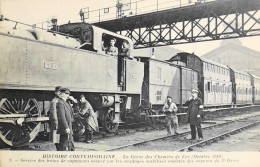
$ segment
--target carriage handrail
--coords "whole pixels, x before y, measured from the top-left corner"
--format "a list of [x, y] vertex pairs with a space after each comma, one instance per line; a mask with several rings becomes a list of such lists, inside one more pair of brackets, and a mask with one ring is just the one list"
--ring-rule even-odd
[[[11, 19], [5, 18], [2, 20], [13, 22], [15, 23], [15, 27], [14, 25], [13, 29], [18, 29], [16, 28], [18, 24], [24, 25], [33, 28], [31, 29], [36, 29], [45, 30], [45, 31], [53, 33], [62, 35], [74, 38], [76, 38], [72, 35], [68, 34], [59, 32], [60, 31], [56, 31], [49, 29], [47, 29], [40, 27], [35, 26], [35, 24], [33, 25], [28, 24], [13, 20]], [[57, 27], [59, 27], [58, 25]]]

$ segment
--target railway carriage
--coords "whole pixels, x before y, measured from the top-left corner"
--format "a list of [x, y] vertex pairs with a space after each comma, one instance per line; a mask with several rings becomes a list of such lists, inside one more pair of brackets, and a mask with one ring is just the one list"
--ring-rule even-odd
[[251, 81], [252, 85], [251, 83], [252, 89], [252, 100], [253, 104], [260, 104], [260, 77], [253, 75], [249, 73], [251, 78]]
[[225, 106], [231, 106], [232, 100], [232, 93], [231, 88], [232, 84], [230, 80], [230, 71], [228, 67], [224, 65], [199, 57], [193, 54], [185, 53], [178, 53], [177, 55], [172, 57], [170, 60], [174, 63], [178, 64], [182, 63], [183, 64], [188, 68], [198, 71], [198, 87], [200, 91], [199, 96], [201, 96], [204, 102], [204, 108], [212, 107]]
[[145, 66], [144, 71], [144, 80], [142, 88], [142, 98], [146, 106], [156, 111], [161, 110], [165, 102], [166, 102], [167, 96], [171, 96], [173, 100], [178, 106], [182, 106], [191, 95], [191, 89], [197, 89], [198, 81], [198, 72], [194, 70], [185, 67], [181, 65], [172, 64], [171, 62], [163, 61], [158, 60], [149, 58], [142, 58], [141, 62], [144, 62]]
[[204, 86], [204, 92], [203, 90], [204, 96], [204, 105], [207, 106], [225, 106], [225, 105], [229, 106], [231, 103], [232, 98], [232, 94], [231, 90], [232, 84], [230, 80], [230, 69], [226, 66], [203, 58], [199, 58], [203, 61], [203, 74], [204, 82], [203, 80]]
[[232, 85], [233, 99], [233, 103], [237, 105], [241, 105], [252, 104], [252, 97], [253, 99], [252, 90], [252, 84], [250, 75], [248, 73], [230, 68], [231, 72], [230, 77], [231, 77]]

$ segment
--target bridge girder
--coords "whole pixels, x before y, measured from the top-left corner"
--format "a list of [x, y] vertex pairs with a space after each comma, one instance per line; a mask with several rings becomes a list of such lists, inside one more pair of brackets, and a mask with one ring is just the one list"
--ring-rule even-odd
[[119, 19], [111, 21], [96, 23], [99, 26], [129, 37], [133, 40], [136, 48], [140, 48], [162, 46], [187, 43], [224, 39], [253, 36], [260, 35], [260, 0], [219, 0], [212, 2], [206, 3], [179, 8], [131, 17]]

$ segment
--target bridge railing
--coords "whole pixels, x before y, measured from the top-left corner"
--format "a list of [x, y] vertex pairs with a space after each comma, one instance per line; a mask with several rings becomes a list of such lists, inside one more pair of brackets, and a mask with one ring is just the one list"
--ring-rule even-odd
[[94, 23], [106, 21], [123, 18], [124, 17], [130, 17], [143, 14], [157, 12], [164, 10], [183, 7], [188, 6], [197, 5], [202, 3], [206, 3], [214, 1], [218, 1], [216, 0], [155, 0], [151, 1], [145, 0], [140, 0], [138, 1], [132, 2], [127, 4], [123, 4], [106, 8], [99, 9], [90, 11], [84, 12], [85, 16], [83, 20], [86, 22], [90, 23]]

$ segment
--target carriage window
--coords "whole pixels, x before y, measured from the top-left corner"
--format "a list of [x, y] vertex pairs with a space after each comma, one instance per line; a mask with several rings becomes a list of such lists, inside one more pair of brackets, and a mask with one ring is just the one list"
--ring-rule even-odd
[[207, 84], [207, 89], [206, 89], [209, 93], [211, 90], [211, 83], [209, 81]]
[[162, 100], [161, 99], [161, 91], [157, 91], [157, 92], [156, 96], [157, 94], [156, 99], [158, 101]]
[[157, 67], [157, 79], [161, 80], [161, 68]]

